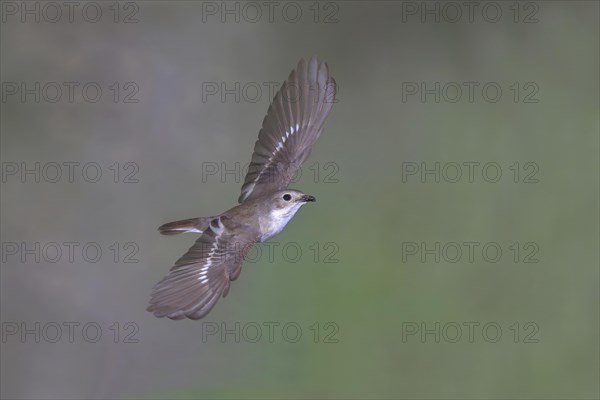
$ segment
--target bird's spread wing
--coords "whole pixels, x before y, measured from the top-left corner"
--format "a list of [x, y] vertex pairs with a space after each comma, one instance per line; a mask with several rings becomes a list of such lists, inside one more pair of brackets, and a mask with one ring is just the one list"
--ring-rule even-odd
[[214, 306], [219, 298], [227, 295], [231, 281], [236, 279], [240, 274], [243, 260], [254, 244], [253, 240], [244, 241], [239, 235], [231, 235], [226, 227], [227, 217], [222, 216], [213, 219], [202, 235], [188, 251], [175, 264], [168, 275], [154, 286], [148, 310], [158, 317], [167, 317], [173, 319], [199, 319], [205, 316]]
[[329, 74], [328, 65], [313, 58], [307, 63], [302, 59], [275, 96], [264, 119], [254, 150], [251, 161], [239, 199], [240, 203], [263, 194], [287, 188], [294, 175], [308, 157], [312, 147], [320, 135], [326, 118], [334, 102], [336, 87], [335, 80]]

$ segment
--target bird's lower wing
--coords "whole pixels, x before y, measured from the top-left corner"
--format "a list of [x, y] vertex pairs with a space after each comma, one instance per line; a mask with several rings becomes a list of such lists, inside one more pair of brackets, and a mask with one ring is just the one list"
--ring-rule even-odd
[[148, 310], [158, 317], [167, 317], [173, 319], [199, 319], [205, 316], [215, 305], [219, 298], [227, 295], [231, 281], [236, 279], [240, 274], [243, 260], [254, 244], [254, 241], [231, 235], [222, 223], [220, 216], [212, 220], [202, 235], [188, 251], [175, 264], [168, 275], [163, 278], [153, 289]]

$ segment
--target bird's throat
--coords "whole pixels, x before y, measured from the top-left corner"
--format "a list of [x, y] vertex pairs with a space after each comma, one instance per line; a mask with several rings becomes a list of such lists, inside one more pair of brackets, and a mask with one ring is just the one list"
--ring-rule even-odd
[[290, 209], [279, 209], [271, 210], [266, 216], [259, 218], [260, 229], [262, 234], [260, 240], [262, 242], [267, 240], [281, 232], [299, 209], [302, 204], [298, 204], [298, 206]]

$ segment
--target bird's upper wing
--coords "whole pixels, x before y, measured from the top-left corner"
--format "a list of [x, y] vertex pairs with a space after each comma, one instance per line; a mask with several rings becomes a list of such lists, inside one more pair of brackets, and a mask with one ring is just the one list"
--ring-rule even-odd
[[214, 306], [219, 298], [227, 295], [231, 281], [235, 280], [240, 274], [243, 260], [254, 244], [254, 240], [246, 240], [240, 235], [231, 235], [226, 227], [227, 217], [222, 216], [213, 219], [202, 235], [188, 251], [173, 266], [170, 273], [157, 283], [153, 289], [148, 310], [158, 317], [167, 317], [173, 319], [199, 319], [205, 316]]
[[330, 76], [327, 64], [313, 57], [308, 63], [301, 59], [296, 69], [289, 76], [275, 96], [264, 119], [241, 192], [239, 202], [258, 197], [263, 194], [287, 188], [294, 175], [309, 155], [312, 147], [320, 135], [326, 118], [334, 102], [336, 90], [335, 80]]

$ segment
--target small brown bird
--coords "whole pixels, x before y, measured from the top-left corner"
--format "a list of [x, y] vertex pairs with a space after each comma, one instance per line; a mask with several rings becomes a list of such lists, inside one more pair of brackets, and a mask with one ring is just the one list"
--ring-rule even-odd
[[249, 169], [238, 200], [240, 204], [217, 216], [192, 218], [165, 224], [158, 228], [161, 234], [170, 235], [188, 232], [202, 234], [193, 246], [177, 261], [168, 274], [153, 289], [148, 310], [158, 317], [199, 319], [206, 316], [220, 298], [227, 295], [231, 282], [239, 276], [244, 258], [255, 243], [265, 241], [282, 231], [301, 206], [317, 199], [300, 191], [287, 188], [292, 178], [309, 155], [312, 147], [321, 134], [325, 120], [334, 102], [336, 90], [335, 80], [330, 76], [327, 64], [319, 61], [314, 57], [307, 63], [302, 59], [275, 96], [265, 117], [255, 145]]

